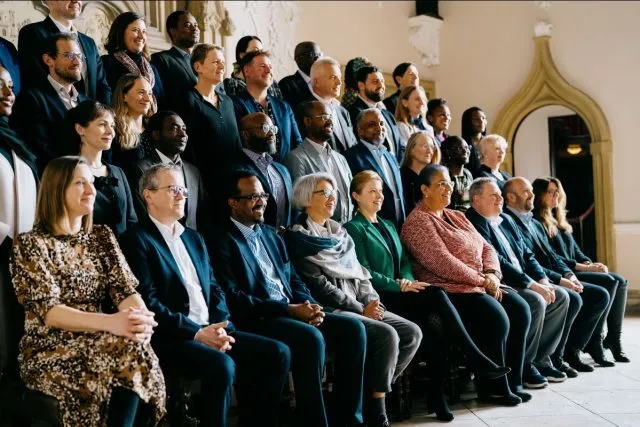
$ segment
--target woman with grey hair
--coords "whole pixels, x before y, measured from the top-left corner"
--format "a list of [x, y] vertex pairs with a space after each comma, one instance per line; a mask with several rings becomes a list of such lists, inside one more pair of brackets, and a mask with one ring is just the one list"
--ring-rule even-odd
[[430, 164], [436, 164], [440, 163], [441, 153], [438, 145], [435, 140], [435, 136], [431, 127], [427, 130], [420, 130], [412, 134], [408, 139], [401, 165], [400, 172], [404, 194], [405, 212], [410, 213], [422, 197], [419, 186], [417, 182], [419, 174], [423, 168]]
[[370, 397], [366, 419], [368, 426], [388, 426], [385, 404], [385, 394], [391, 391], [391, 385], [399, 377], [415, 355], [422, 339], [422, 333], [418, 325], [386, 310], [370, 281], [371, 275], [358, 261], [353, 240], [339, 223], [331, 219], [336, 205], [337, 186], [333, 177], [325, 172], [302, 176], [295, 182], [293, 190], [293, 205], [303, 213], [284, 235], [294, 266], [310, 289], [313, 295], [327, 310], [355, 317], [363, 322], [367, 333], [367, 356], [365, 376], [365, 387]]
[[483, 177], [490, 177], [495, 179], [498, 186], [502, 190], [505, 184], [512, 176], [507, 172], [500, 170], [501, 165], [504, 161], [508, 143], [502, 136], [495, 134], [491, 134], [482, 138], [478, 144], [481, 166], [476, 171], [472, 171], [474, 174], [474, 178]]

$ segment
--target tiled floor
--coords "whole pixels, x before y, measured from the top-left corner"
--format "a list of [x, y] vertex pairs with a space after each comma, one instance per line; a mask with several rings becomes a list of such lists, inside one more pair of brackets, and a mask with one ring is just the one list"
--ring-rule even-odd
[[[530, 402], [511, 408], [482, 405], [473, 400], [457, 404], [452, 408], [455, 418], [449, 425], [464, 427], [486, 426], [531, 427], [547, 426], [551, 427], [632, 426], [640, 426], [640, 317], [625, 319], [623, 341], [625, 350], [632, 360], [630, 364], [617, 363], [613, 368], [596, 368], [595, 372], [582, 374], [578, 377], [559, 384], [553, 384], [542, 390], [526, 390], [533, 394], [533, 398]], [[411, 420], [392, 425], [405, 427], [441, 423], [435, 419], [435, 415], [427, 415], [425, 411], [415, 413]]]

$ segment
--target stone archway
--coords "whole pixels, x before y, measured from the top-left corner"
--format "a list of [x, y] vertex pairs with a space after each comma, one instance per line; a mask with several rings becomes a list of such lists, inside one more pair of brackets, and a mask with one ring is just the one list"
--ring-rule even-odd
[[[527, 79], [521, 88], [499, 113], [493, 125], [492, 133], [500, 134], [509, 141], [513, 141], [520, 124], [528, 115], [539, 108], [550, 105], [562, 105], [574, 111], [585, 121], [591, 136], [590, 150], [593, 163], [594, 195], [596, 222], [597, 258], [610, 266], [615, 266], [615, 246], [613, 224], [613, 216], [612, 144], [608, 122], [603, 112], [597, 103], [585, 93], [568, 83], [556, 68], [550, 50], [550, 36], [543, 35], [534, 38], [536, 48], [534, 62]], [[513, 170], [513, 150], [510, 144], [503, 166], [509, 171]]]

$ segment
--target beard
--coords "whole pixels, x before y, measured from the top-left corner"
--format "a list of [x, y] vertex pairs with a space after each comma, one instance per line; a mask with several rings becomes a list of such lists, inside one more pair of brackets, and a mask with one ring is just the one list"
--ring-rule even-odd
[[266, 153], [272, 156], [276, 153], [276, 147], [275, 138], [264, 138], [254, 135], [250, 138], [248, 146], [251, 150], [260, 153]]
[[81, 67], [78, 68], [77, 71], [70, 71], [60, 68], [59, 69], [56, 65], [55, 70], [56, 74], [67, 83], [74, 83], [80, 81], [82, 77], [81, 71]]
[[365, 94], [367, 98], [375, 102], [379, 102], [382, 101], [382, 96], [377, 92], [365, 90]]

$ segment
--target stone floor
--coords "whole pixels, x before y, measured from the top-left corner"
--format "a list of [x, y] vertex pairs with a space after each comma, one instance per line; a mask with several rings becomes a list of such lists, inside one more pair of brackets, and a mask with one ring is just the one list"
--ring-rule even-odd
[[[533, 400], [513, 408], [500, 407], [478, 404], [474, 399], [452, 407], [455, 418], [449, 425], [465, 427], [488, 426], [527, 427], [552, 426], [563, 427], [578, 426], [582, 427], [601, 426], [640, 426], [640, 317], [625, 319], [623, 343], [625, 350], [632, 361], [630, 364], [617, 363], [613, 368], [596, 368], [595, 372], [583, 374], [574, 379], [568, 379], [563, 383], [553, 384], [542, 390], [526, 390], [533, 394]], [[421, 426], [440, 422], [435, 419], [435, 415], [427, 415], [424, 407], [414, 408], [414, 415], [411, 420], [392, 424], [401, 427]]]

